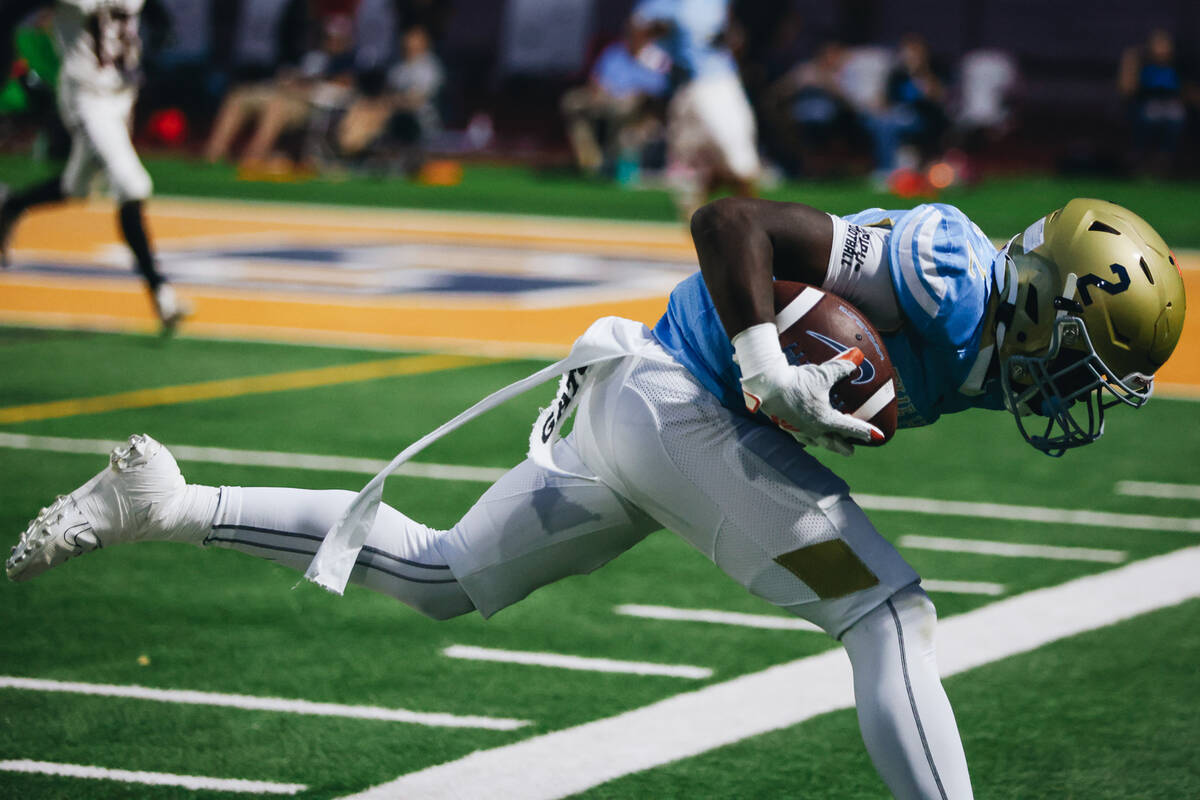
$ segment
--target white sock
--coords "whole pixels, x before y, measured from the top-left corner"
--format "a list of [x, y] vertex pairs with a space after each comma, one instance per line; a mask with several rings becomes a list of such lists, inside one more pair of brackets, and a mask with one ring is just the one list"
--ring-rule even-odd
[[857, 712], [864, 742], [878, 773], [897, 800], [968, 800], [973, 796], [966, 761], [954, 716], [940, 680], [935, 660], [934, 643], [935, 614], [933, 605], [923, 590], [915, 585], [899, 592], [847, 630], [842, 639], [853, 666]]
[[[329, 528], [335, 523], [355, 496], [351, 491], [265, 488], [222, 487], [220, 507], [203, 543], [231, 548], [301, 570], [306, 569]], [[449, 569], [436, 544], [442, 533], [414, 521], [383, 503], [351, 576], [351, 581], [392, 596], [433, 619], [445, 619], [474, 610], [474, 605]]]
[[177, 313], [179, 309], [179, 303], [173, 287], [167, 283], [163, 283], [158, 286], [154, 293], [154, 298], [158, 313], [161, 318], [167, 318]]

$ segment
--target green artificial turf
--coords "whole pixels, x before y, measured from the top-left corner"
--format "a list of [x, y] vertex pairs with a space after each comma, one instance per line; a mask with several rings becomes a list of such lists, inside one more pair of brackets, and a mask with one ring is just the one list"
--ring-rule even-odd
[[[1194, 601], [1066, 640], [949, 678], [945, 683], [959, 723], [977, 797], [999, 800], [1116, 800], [1196, 797], [1200, 788], [1200, 767], [1192, 746], [1200, 734], [1195, 704], [1200, 692], [1200, 634], [1194, 625], [1200, 601]], [[615, 780], [575, 796], [581, 800], [615, 800], [632, 797], [677, 798], [707, 797], [742, 798], [797, 796], [861, 800], [881, 800], [889, 796], [865, 755], [853, 710], [845, 710], [656, 769]]]
[[[291, 570], [233, 552], [160, 544], [105, 549], [64, 565], [29, 584], [0, 584], [0, 674], [259, 695], [528, 719], [533, 725], [513, 732], [439, 728], [0, 689], [0, 756], [133, 769], [306, 783], [311, 797], [333, 797], [471, 752], [633, 709], [678, 693], [820, 652], [835, 645], [821, 634], [634, 619], [612, 612], [623, 602], [773, 614], [672, 533], [660, 532], [594, 574], [548, 586], [487, 622], [474, 615], [436, 624], [383, 596], [354, 587], [340, 600], [304, 583]], [[1183, 797], [1200, 791], [1190, 760], [1186, 692], [1196, 690], [1178, 671], [1200, 654], [1183, 620], [1196, 605], [1147, 617], [1172, 624], [1131, 623], [953, 678], [950, 684], [983, 797]], [[1094, 452], [1048, 460], [1020, 441], [1004, 414], [965, 414], [901, 435], [887, 447], [829, 461], [857, 492], [1175, 516], [1195, 515], [1195, 504], [1114, 495], [1114, 482], [1123, 478], [1199, 483], [1200, 404], [1158, 399], [1141, 411], [1120, 413]], [[503, 361], [466, 368], [317, 388], [5, 425], [7, 432], [112, 439], [143, 430], [171, 443], [385, 458], [487, 392], [534, 370], [541, 362]], [[379, 352], [105, 334], [80, 334], [0, 328], [0, 407], [387, 357]], [[592, 797], [762, 797], [790, 793], [842, 798], [881, 796], [849, 711], [597, 788]], [[1194, 534], [881, 512], [872, 515], [884, 536], [922, 535], [1120, 549], [1135, 559], [1194, 544]], [[0, 449], [0, 532], [10, 542], [40, 506], [89, 478], [105, 462], [101, 456]], [[513, 401], [421, 454], [423, 461], [504, 467], [521, 459], [532, 419], [550, 386]], [[1011, 595], [1107, 569], [1097, 563], [1002, 558], [908, 550], [903, 554], [928, 578], [1001, 582]], [[598, 674], [456, 660], [440, 655], [451, 644], [706, 666], [715, 671], [708, 681]], [[485, 484], [392, 477], [385, 498], [415, 518], [438, 527], [453, 524]], [[184, 462], [193, 483], [358, 489], [367, 475]], [[0, 773], [0, 796], [125, 798], [131, 791], [123, 784]], [[1117, 776], [1110, 739], [1073, 718], [1120, 695], [1118, 678], [1136, 673], [1137, 702], [1122, 696], [1114, 722], [1135, 753], [1155, 752], [1144, 768], [1126, 760]], [[934, 593], [943, 618], [993, 601], [986, 596]], [[1053, 747], [1042, 753], [1028, 745], [1030, 719]], [[178, 790], [137, 788], [134, 794], [151, 798], [183, 796]], [[1039, 775], [1054, 769], [1050, 794], [1040, 792]], [[1132, 653], [1160, 652], [1176, 648], [1162, 660]]]

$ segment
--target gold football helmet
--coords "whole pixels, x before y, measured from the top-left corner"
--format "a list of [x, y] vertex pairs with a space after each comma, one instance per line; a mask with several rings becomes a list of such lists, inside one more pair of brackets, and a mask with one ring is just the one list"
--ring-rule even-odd
[[[1154, 372], [1165, 363], [1179, 341], [1186, 309], [1183, 280], [1173, 253], [1149, 224], [1125, 208], [1100, 200], [1076, 199], [1031, 225], [1006, 246], [1007, 276], [997, 317], [996, 334], [1004, 399], [1026, 441], [1052, 457], [1096, 440], [1103, 434], [1105, 410], [1119, 403], [1140, 408], [1152, 394]], [[1042, 433], [1027, 431], [1026, 420], [1033, 413], [1046, 419]]]

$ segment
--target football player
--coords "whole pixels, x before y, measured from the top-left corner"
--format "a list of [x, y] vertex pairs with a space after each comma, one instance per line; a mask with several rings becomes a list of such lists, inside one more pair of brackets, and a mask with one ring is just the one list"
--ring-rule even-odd
[[[797, 204], [728, 198], [704, 207], [691, 221], [701, 271], [676, 287], [655, 330], [616, 318], [600, 319], [578, 342], [612, 357], [566, 377], [561, 385], [579, 402], [574, 428], [565, 439], [533, 436], [553, 447], [549, 463], [535, 454], [505, 475], [450, 530], [433, 530], [382, 504], [360, 549], [344, 566], [350, 578], [440, 620], [476, 610], [486, 618], [553, 580], [595, 569], [661, 526], [676, 532], [752, 593], [818, 625], [844, 644], [852, 664], [860, 727], [872, 761], [896, 798], [969, 798], [971, 786], [957, 727], [934, 662], [935, 611], [916, 574], [850, 497], [847, 484], [808, 451], [806, 443], [844, 453], [880, 434], [870, 425], [831, 408], [829, 388], [856, 368], [850, 359], [792, 367], [781, 350], [774, 322], [772, 281], [776, 278], [815, 283], [857, 305], [883, 333], [896, 370], [902, 428], [933, 423], [940, 415], [976, 406], [1012, 412], [1028, 442], [1053, 456], [1094, 441], [1102, 434], [1104, 410], [1115, 404], [1141, 406], [1149, 397], [1154, 375], [1178, 341], [1185, 310], [1182, 278], [1167, 247], [1148, 224], [1122, 207], [1080, 198], [1038, 220], [998, 250], [960, 210], [936, 203], [905, 211], [869, 210], [843, 219]], [[348, 492], [188, 485], [167, 448], [138, 434], [113, 452], [109, 467], [71, 495], [58, 498], [29, 525], [6, 564], [9, 578], [26, 581], [76, 555], [116, 543], [156, 539], [226, 547], [303, 569], [355, 496]], [[554, 408], [545, 414], [547, 429], [558, 419]]]
[[53, 5], [55, 38], [62, 60], [57, 92], [60, 115], [73, 140], [65, 170], [58, 176], [15, 193], [0, 185], [0, 266], [8, 267], [8, 245], [14, 226], [27, 208], [87, 196], [96, 173], [103, 172], [118, 203], [118, 222], [124, 238], [134, 255], [137, 269], [145, 281], [164, 332], [171, 332], [187, 311], [157, 267], [145, 227], [143, 204], [152, 192], [151, 179], [138, 158], [130, 138], [129, 123], [136, 96], [141, 54], [139, 19], [144, 0], [7, 0], [0, 9], [0, 70], [6, 75], [12, 60], [12, 32], [23, 17], [35, 9]]

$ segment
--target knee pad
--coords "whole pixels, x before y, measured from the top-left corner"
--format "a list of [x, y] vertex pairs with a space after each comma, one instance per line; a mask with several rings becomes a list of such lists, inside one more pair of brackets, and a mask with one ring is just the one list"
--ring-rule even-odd
[[913, 584], [896, 592], [848, 629], [841, 639], [853, 657], [856, 646], [862, 643], [883, 638], [890, 640], [900, 631], [909, 644], [931, 654], [933, 650], [937, 618], [934, 604], [919, 584]]
[[933, 651], [937, 618], [936, 609], [928, 594], [918, 585], [912, 585], [899, 591], [888, 599], [893, 611], [907, 633], [919, 641], [923, 647]]

